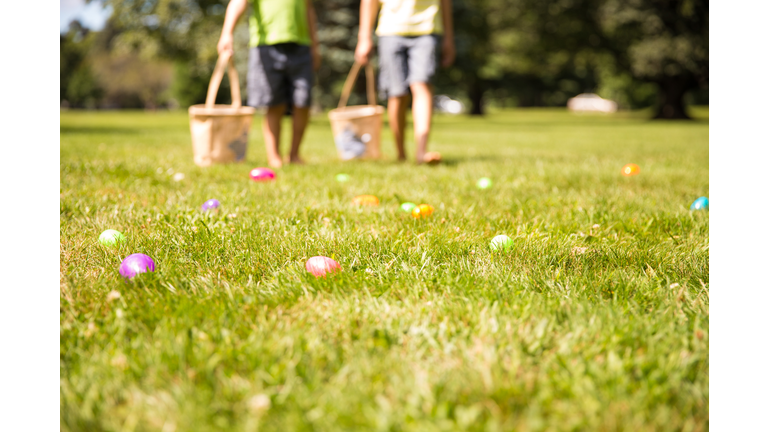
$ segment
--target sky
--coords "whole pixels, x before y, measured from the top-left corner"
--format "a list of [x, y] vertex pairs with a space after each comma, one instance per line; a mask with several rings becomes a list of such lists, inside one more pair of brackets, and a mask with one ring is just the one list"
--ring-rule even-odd
[[88, 4], [83, 0], [60, 0], [60, 32], [66, 32], [71, 21], [77, 18], [86, 27], [97, 31], [102, 29], [106, 21], [112, 12], [111, 8], [104, 9], [99, 0], [93, 0]]

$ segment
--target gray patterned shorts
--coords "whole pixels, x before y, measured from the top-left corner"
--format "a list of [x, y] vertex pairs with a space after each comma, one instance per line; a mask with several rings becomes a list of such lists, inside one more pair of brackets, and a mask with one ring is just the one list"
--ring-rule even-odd
[[248, 105], [256, 107], [281, 105], [285, 104], [303, 108], [309, 107], [311, 102], [311, 89], [313, 81], [313, 75], [311, 51], [309, 46], [291, 43], [250, 47], [249, 54], [247, 81]]
[[424, 35], [422, 36], [379, 36], [378, 41], [378, 49], [380, 73], [379, 80], [380, 97], [384, 99], [406, 95], [409, 91], [410, 84], [419, 82], [430, 83], [436, 71], [438, 49], [441, 38], [437, 35]]

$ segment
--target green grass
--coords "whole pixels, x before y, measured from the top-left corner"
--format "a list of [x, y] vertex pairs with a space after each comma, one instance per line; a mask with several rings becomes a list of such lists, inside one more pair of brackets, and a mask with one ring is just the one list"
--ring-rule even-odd
[[[614, 431], [707, 430], [709, 414], [709, 214], [687, 210], [695, 198], [709, 195], [708, 110], [699, 108], [695, 122], [650, 122], [636, 113], [607, 116], [575, 116], [561, 110], [515, 110], [494, 112], [484, 118], [436, 117], [431, 148], [442, 152], [446, 163], [436, 168], [394, 163], [390, 130], [383, 130], [384, 162], [338, 162], [326, 116], [313, 117], [302, 152], [309, 165], [281, 169], [275, 182], [261, 185], [248, 179], [249, 169], [266, 164], [258, 117], [253, 124], [246, 163], [201, 169], [193, 165], [186, 113], [61, 113], [60, 209], [61, 280], [60, 303], [60, 424], [64, 431], [364, 430], [419, 431]], [[123, 257], [139, 251], [154, 257], [158, 270], [125, 283], [116, 271]], [[335, 257], [345, 270], [333, 278], [316, 279], [304, 270], [304, 261], [315, 254]], [[436, 207], [433, 218], [419, 222], [398, 211], [397, 196]], [[105, 248], [96, 241], [100, 231], [110, 228], [122, 231], [129, 239], [121, 248]], [[513, 237], [516, 247], [508, 254], [492, 254], [487, 243], [498, 233]], [[382, 200], [378, 208], [355, 208], [350, 201], [358, 194], [375, 194]], [[198, 206], [211, 197], [223, 202], [219, 213], [202, 214]], [[622, 165], [639, 163], [642, 174], [628, 179], [620, 175]], [[495, 180], [492, 189], [476, 190], [474, 183], [484, 175]], [[352, 176], [347, 184], [333, 180], [340, 171]], [[186, 177], [177, 183], [171, 174], [180, 172]]]

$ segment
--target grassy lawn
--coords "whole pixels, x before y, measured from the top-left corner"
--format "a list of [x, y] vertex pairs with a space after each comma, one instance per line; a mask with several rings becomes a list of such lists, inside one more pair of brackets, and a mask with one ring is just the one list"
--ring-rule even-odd
[[[383, 130], [384, 161], [348, 163], [338, 161], [326, 116], [314, 117], [301, 152], [309, 165], [283, 167], [272, 184], [251, 182], [248, 170], [266, 164], [258, 117], [254, 120], [246, 163], [202, 169], [193, 164], [187, 113], [61, 112], [60, 209], [60, 423], [64, 431], [290, 431], [294, 430], [489, 431], [701, 431], [709, 429], [709, 214], [689, 211], [690, 203], [709, 192], [708, 110], [695, 109], [695, 122], [651, 122], [636, 114], [579, 117], [562, 110], [507, 110], [479, 118], [439, 116], [435, 121], [431, 149], [441, 151], [446, 162], [437, 168], [394, 163], [391, 131]], [[137, 251], [154, 257], [158, 270], [125, 283], [117, 272], [121, 259]], [[317, 254], [336, 258], [344, 272], [319, 280], [304, 270], [305, 259]], [[398, 197], [436, 207], [432, 218], [418, 221], [398, 210]], [[126, 244], [111, 249], [97, 243], [98, 234], [109, 227], [125, 233]], [[487, 244], [498, 233], [515, 239], [513, 251], [493, 254]], [[382, 204], [374, 208], [355, 208], [351, 198], [361, 194], [377, 194]], [[202, 213], [199, 206], [210, 197], [222, 201], [218, 213]], [[630, 161], [640, 165], [641, 175], [625, 178], [619, 170]], [[493, 188], [479, 191], [474, 184], [481, 177], [493, 178]], [[349, 173], [350, 182], [336, 183], [335, 174]]]

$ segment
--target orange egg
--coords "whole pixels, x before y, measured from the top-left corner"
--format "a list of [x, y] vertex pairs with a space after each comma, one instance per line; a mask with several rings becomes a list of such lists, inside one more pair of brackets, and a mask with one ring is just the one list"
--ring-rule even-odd
[[627, 176], [631, 176], [639, 174], [640, 170], [639, 166], [637, 164], [631, 163], [626, 165], [622, 168], [622, 175]]
[[412, 209], [411, 215], [415, 218], [424, 218], [428, 217], [432, 215], [434, 211], [433, 207], [427, 204], [421, 204]]
[[376, 196], [370, 195], [361, 195], [354, 198], [353, 201], [354, 204], [364, 206], [379, 206], [379, 200]]

